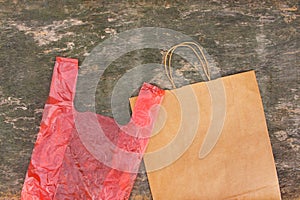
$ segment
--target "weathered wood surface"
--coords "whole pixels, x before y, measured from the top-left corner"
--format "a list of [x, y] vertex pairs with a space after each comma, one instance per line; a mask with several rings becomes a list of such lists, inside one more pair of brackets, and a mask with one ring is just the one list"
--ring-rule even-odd
[[[300, 118], [299, 81], [300, 68], [299, 63], [299, 5], [297, 0], [277, 1], [262, 1], [258, 0], [248, 1], [223, 1], [219, 0], [207, 1], [173, 1], [165, 2], [155, 1], [151, 3], [144, 1], [58, 1], [8, 1], [0, 0], [0, 148], [0, 199], [18, 199], [41, 119], [43, 106], [48, 94], [51, 77], [55, 56], [63, 56], [77, 58], [82, 62], [91, 50], [99, 43], [114, 34], [134, 28], [146, 26], [170, 28], [190, 36], [201, 44], [214, 59], [219, 67], [223, 76], [251, 69], [256, 70], [258, 80], [264, 106], [283, 199], [300, 199], [300, 146], [299, 123]], [[160, 62], [161, 56], [158, 51], [146, 52], [141, 51], [132, 53], [129, 57], [120, 59], [105, 73], [98, 90], [97, 113], [111, 115], [110, 102], [110, 95], [116, 80], [129, 68], [138, 64], [150, 62]], [[130, 199], [152, 199], [145, 173], [140, 173]], [[192, 74], [179, 67], [175, 70], [191, 82], [197, 81]]]

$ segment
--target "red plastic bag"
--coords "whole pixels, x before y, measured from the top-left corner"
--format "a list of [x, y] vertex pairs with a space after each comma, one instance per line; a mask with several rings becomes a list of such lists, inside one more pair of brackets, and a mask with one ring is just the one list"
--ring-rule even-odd
[[[154, 107], [160, 104], [164, 95], [164, 91], [152, 85], [145, 83], [142, 87], [130, 122], [125, 126], [121, 127], [111, 118], [95, 114], [90, 112], [80, 113], [75, 110], [73, 102], [75, 94], [75, 90], [78, 71], [78, 61], [74, 59], [62, 58], [58, 57], [54, 69], [49, 96], [43, 112], [43, 116], [38, 135], [26, 176], [21, 195], [22, 200], [42, 199], [47, 200], [75, 199], [124, 200], [129, 198], [132, 187], [138, 171], [138, 167], [140, 163], [152, 130], [153, 122], [159, 110]], [[98, 125], [102, 128], [102, 133], [97, 132], [93, 127], [92, 119], [96, 117]], [[80, 135], [76, 126], [75, 121], [81, 125]]]

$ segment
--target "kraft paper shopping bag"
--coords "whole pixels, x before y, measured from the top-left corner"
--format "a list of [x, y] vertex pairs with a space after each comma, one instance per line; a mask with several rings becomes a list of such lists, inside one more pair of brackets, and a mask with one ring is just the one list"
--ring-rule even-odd
[[[277, 175], [270, 142], [261, 98], [254, 70], [212, 80], [189, 85], [171, 90], [166, 90], [158, 116], [155, 122], [155, 127], [149, 142], [144, 159], [152, 195], [154, 200], [200, 200], [243, 199], [256, 200], [281, 199]], [[171, 49], [171, 54], [179, 46], [187, 46], [195, 52], [195, 49], [192, 44], [186, 43]], [[136, 98], [130, 98], [131, 106], [134, 106]], [[209, 65], [205, 65], [204, 70], [208, 76]], [[205, 58], [201, 57], [202, 64], [208, 64]], [[169, 77], [175, 85], [169, 72]]]

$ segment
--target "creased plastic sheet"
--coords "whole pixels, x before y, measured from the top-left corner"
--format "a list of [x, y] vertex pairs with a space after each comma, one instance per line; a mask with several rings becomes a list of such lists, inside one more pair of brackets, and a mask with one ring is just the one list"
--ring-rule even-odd
[[[152, 85], [145, 83], [141, 89], [133, 113], [131, 121], [125, 126], [120, 126], [111, 118], [89, 112], [81, 113], [75, 110], [73, 102], [75, 94], [76, 83], [78, 71], [78, 60], [58, 57], [55, 64], [49, 96], [43, 112], [43, 116], [38, 135], [26, 176], [21, 195], [21, 200], [31, 200], [39, 199], [48, 200], [75, 199], [124, 200], [129, 198], [132, 187], [137, 174], [140, 163], [153, 127], [153, 123], [158, 111], [157, 107], [161, 102], [164, 95], [164, 91]], [[92, 121], [95, 118], [101, 130], [93, 128]], [[75, 120], [80, 126], [80, 130], [76, 127]]]

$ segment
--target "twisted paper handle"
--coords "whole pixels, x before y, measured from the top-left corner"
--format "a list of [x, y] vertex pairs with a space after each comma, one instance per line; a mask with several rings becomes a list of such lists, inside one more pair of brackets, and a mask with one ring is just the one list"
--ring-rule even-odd
[[[203, 70], [208, 80], [211, 80], [209, 70], [208, 71], [209, 64], [202, 49], [197, 43], [193, 42], [184, 42], [170, 48], [167, 52], [164, 58], [164, 65], [166, 73], [167, 76], [171, 83], [174, 89], [176, 86], [173, 79], [172, 72], [171, 64], [172, 56], [175, 50], [179, 47], [187, 47], [191, 49], [194, 53], [200, 62]], [[201, 53], [202, 57], [201, 59], [201, 57], [197, 51], [197, 50]], [[193, 46], [193, 45], [198, 48], [196, 50]]]

